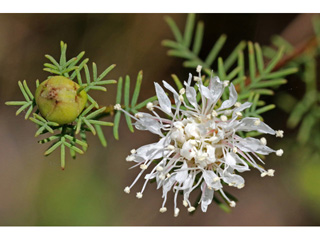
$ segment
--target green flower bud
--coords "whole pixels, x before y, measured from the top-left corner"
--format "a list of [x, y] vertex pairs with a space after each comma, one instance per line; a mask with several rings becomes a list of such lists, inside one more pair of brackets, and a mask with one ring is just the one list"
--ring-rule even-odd
[[73, 122], [77, 118], [84, 108], [87, 101], [87, 96], [86, 92], [82, 90], [79, 94], [77, 91], [80, 87], [77, 83], [65, 77], [61, 76], [56, 76], [48, 79], [41, 83], [37, 89], [35, 93], [35, 97], [36, 103], [41, 114], [45, 118], [49, 121], [55, 122], [61, 125]]

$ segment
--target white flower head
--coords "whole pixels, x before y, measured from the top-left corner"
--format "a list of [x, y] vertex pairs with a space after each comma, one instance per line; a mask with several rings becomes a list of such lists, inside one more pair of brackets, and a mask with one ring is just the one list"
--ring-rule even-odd
[[[162, 189], [163, 202], [159, 212], [165, 212], [168, 192], [174, 192], [174, 216], [178, 216], [180, 211], [178, 207], [178, 198], [182, 192], [183, 204], [190, 213], [195, 210], [189, 199], [190, 194], [199, 188], [202, 193], [200, 201], [201, 211], [206, 212], [213, 199], [214, 193], [217, 192], [228, 202], [231, 207], [235, 207], [236, 203], [230, 199], [224, 191], [225, 185], [242, 189], [245, 185], [245, 180], [240, 174], [253, 168], [259, 170], [262, 177], [267, 176], [273, 176], [274, 170], [265, 170], [257, 161], [262, 162], [258, 154], [265, 155], [276, 152], [279, 157], [284, 151], [276, 151], [268, 147], [265, 138], [259, 139], [251, 137], [242, 138], [237, 132], [251, 132], [251, 131], [280, 136], [281, 132], [276, 132], [258, 118], [250, 117], [239, 117], [241, 112], [253, 105], [248, 102], [243, 103], [237, 102], [238, 95], [233, 84], [228, 81], [222, 81], [217, 77], [211, 77], [208, 86], [204, 85], [201, 79], [201, 66], [197, 66], [197, 82], [191, 81], [195, 78], [190, 74], [188, 80], [184, 82], [184, 88], [178, 92], [167, 82], [163, 81], [164, 89], [156, 82], [155, 87], [158, 100], [157, 108], [148, 103], [147, 107], [153, 114], [141, 113], [139, 118], [132, 117], [126, 110], [121, 110], [136, 120], [135, 125], [137, 129], [146, 130], [158, 135], [160, 140], [154, 143], [143, 146], [133, 151], [127, 160], [134, 161], [142, 169], [130, 187], [124, 190], [128, 193], [142, 175], [145, 179], [142, 189], [136, 196], [141, 198], [148, 182], [154, 180], [158, 189]], [[220, 100], [226, 87], [229, 89], [229, 99], [222, 101]], [[165, 90], [173, 94], [174, 103], [172, 103]], [[200, 92], [200, 101], [196, 98]], [[181, 96], [188, 101], [183, 101]], [[155, 112], [159, 110], [161, 114]], [[164, 115], [168, 117], [159, 117]]]

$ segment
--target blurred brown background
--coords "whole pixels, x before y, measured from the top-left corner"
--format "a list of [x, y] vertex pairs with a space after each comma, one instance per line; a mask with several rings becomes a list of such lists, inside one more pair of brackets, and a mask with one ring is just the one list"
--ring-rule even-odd
[[[245, 174], [246, 188], [239, 190], [229, 190], [238, 197], [239, 201], [232, 213], [226, 214], [213, 203], [205, 214], [199, 210], [191, 217], [184, 208], [178, 218], [173, 218], [172, 194], [168, 201], [168, 212], [162, 215], [158, 211], [162, 202], [160, 190], [156, 190], [153, 184], [148, 186], [143, 198], [138, 200], [133, 192], [141, 190], [142, 182], [137, 184], [129, 196], [123, 192], [124, 187], [131, 183], [139, 170], [137, 169], [127, 170], [131, 165], [124, 160], [131, 149], [156, 140], [155, 136], [150, 133], [140, 132], [130, 133], [123, 121], [120, 130], [120, 141], [114, 141], [111, 128], [104, 129], [108, 139], [108, 148], [103, 148], [96, 137], [89, 137], [89, 148], [86, 154], [74, 160], [68, 159], [65, 172], [59, 169], [59, 153], [44, 158], [43, 153], [47, 146], [39, 145], [34, 135], [36, 130], [34, 124], [24, 120], [22, 116], [15, 117], [16, 108], [3, 105], [5, 101], [23, 99], [16, 81], [25, 79], [34, 91], [36, 79], [45, 80], [47, 75], [42, 69], [45, 61], [44, 54], [49, 54], [58, 58], [60, 39], [68, 43], [67, 57], [72, 57], [84, 49], [88, 58], [98, 64], [98, 71], [114, 63], [118, 66], [108, 75], [112, 80], [127, 74], [134, 78], [141, 69], [145, 72], [140, 101], [154, 95], [153, 82], [164, 80], [171, 82], [170, 74], [175, 73], [182, 79], [186, 78], [189, 71], [181, 66], [182, 61], [167, 56], [165, 48], [161, 46], [162, 39], [172, 39], [172, 35], [163, 18], [166, 14], [0, 14], [0, 187], [0, 225], [147, 225], [320, 225], [319, 199], [306, 197], [297, 177], [299, 173], [295, 156], [290, 156], [290, 141], [294, 141], [296, 131], [287, 131], [284, 140], [272, 142], [273, 138], [268, 139], [271, 147], [284, 149], [286, 154], [281, 159], [270, 155], [266, 161], [268, 167], [277, 170], [274, 178], [261, 178], [258, 171], [252, 171]], [[262, 44], [268, 44], [271, 36], [275, 34], [281, 34], [298, 15], [294, 14], [198, 14], [197, 19], [203, 20], [205, 24], [204, 46], [201, 54], [205, 56], [217, 38], [225, 32], [229, 37], [221, 55], [226, 57], [241, 40], [257, 41]], [[281, 111], [276, 109], [265, 115], [266, 122], [275, 129], [285, 129], [286, 115]], [[116, 86], [109, 86], [107, 93], [97, 94], [99, 104], [114, 104]], [[281, 87], [280, 91], [300, 92], [297, 88], [298, 80], [293, 77], [288, 85]], [[180, 27], [184, 28], [186, 14], [168, 14], [175, 19]], [[303, 25], [298, 31], [307, 27]], [[265, 98], [269, 103], [272, 99]]]

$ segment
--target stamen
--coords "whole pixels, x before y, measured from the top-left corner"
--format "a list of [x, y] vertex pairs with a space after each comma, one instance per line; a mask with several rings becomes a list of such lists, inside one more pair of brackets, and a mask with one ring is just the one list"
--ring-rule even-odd
[[167, 211], [167, 208], [165, 207], [161, 207], [159, 211], [161, 212], [159, 213], [163, 213]]
[[190, 213], [194, 211], [195, 211], [195, 207], [192, 206], [188, 208], [188, 212], [190, 212]]
[[229, 119], [224, 115], [223, 114], [220, 118], [223, 122], [227, 121]]
[[238, 151], [237, 147], [233, 147], [233, 152], [235, 153], [239, 152]]
[[278, 156], [282, 156], [284, 152], [282, 149], [280, 149], [276, 151], [276, 155]]
[[243, 116], [241, 112], [236, 112], [236, 115], [240, 117], [242, 117]]
[[115, 104], [114, 107], [115, 110], [121, 110], [122, 109], [120, 104]]
[[183, 205], [186, 207], [188, 207], [188, 202], [185, 200], [183, 200]]
[[260, 119], [257, 119], [254, 123], [255, 127], [256, 126], [260, 125], [261, 122]]
[[179, 208], [175, 208], [174, 213], [174, 217], [178, 217], [180, 210]]
[[219, 116], [218, 115], [216, 111], [214, 109], [212, 112], [212, 116], [215, 117]]
[[266, 138], [262, 137], [260, 140], [261, 143], [266, 146], [267, 145], [267, 141]]
[[186, 91], [185, 88], [181, 88], [179, 91], [179, 92], [181, 95], [185, 94]]
[[261, 177], [264, 177], [268, 175], [268, 173], [269, 172], [265, 171], [261, 173]]
[[137, 192], [139, 193], [136, 193], [136, 197], [139, 199], [140, 199], [144, 196], [143, 195], [141, 192]]
[[130, 162], [135, 160], [135, 156], [131, 155], [130, 155], [126, 157], [126, 161]]
[[163, 167], [161, 166], [157, 166], [156, 170], [159, 171], [163, 171]]
[[146, 106], [147, 109], [151, 111], [155, 110], [154, 109], [154, 106], [152, 102], [148, 102]]
[[148, 166], [144, 164], [141, 164], [140, 167], [140, 169], [145, 170], [149, 167]]
[[277, 130], [276, 133], [276, 137], [284, 138], [283, 137], [284, 131], [282, 130]]
[[233, 201], [231, 201], [229, 205], [231, 206], [229, 207], [235, 207], [236, 205], [237, 204]]
[[194, 76], [194, 81], [196, 82], [198, 82], [202, 79], [200, 77]]
[[124, 192], [128, 194], [130, 193], [130, 189], [127, 185], [127, 187], [125, 187]]
[[237, 102], [233, 105], [238, 108], [239, 107], [243, 104], [239, 103], [241, 102]]
[[196, 69], [196, 72], [200, 73], [202, 69], [202, 66], [200, 65], [198, 65]]
[[271, 169], [270, 168], [267, 172], [267, 174], [268, 176], [273, 177], [274, 175], [275, 170]]
[[175, 147], [172, 145], [168, 145], [167, 148], [169, 150], [175, 150]]

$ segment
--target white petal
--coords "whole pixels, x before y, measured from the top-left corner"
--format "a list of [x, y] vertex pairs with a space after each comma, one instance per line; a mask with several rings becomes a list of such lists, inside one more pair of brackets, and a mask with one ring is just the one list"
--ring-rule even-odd
[[197, 97], [196, 90], [195, 91], [194, 87], [191, 87], [187, 85], [186, 84], [185, 82], [186, 88], [186, 96], [188, 100], [190, 103], [191, 104], [192, 104], [196, 109], [198, 105], [197, 102], [196, 95]]
[[207, 210], [208, 205], [210, 205], [212, 201], [214, 195], [214, 191], [213, 189], [209, 189], [205, 182], [203, 182], [201, 186], [202, 193], [201, 204], [201, 208], [203, 212], [206, 212]]
[[224, 172], [222, 176], [222, 180], [228, 184], [231, 184], [237, 187], [239, 186], [243, 186], [245, 182], [245, 180], [240, 175], [229, 173], [231, 172], [225, 171]]
[[172, 115], [171, 108], [171, 103], [169, 98], [166, 94], [164, 90], [162, 88], [158, 83], [155, 83], [156, 94], [158, 98], [159, 103], [162, 110], [169, 115]]
[[155, 119], [154, 120], [152, 115], [145, 113], [143, 113], [142, 117], [139, 118], [133, 125], [139, 130], [147, 130], [162, 137], [163, 135], [161, 131], [161, 127], [162, 127], [158, 120]]
[[166, 81], [162, 81], [165, 88], [172, 92], [174, 96], [175, 102], [176, 105], [182, 104], [181, 103], [179, 99], [179, 95], [172, 86], [167, 83]]
[[165, 180], [164, 179], [163, 189], [162, 187], [163, 191], [163, 196], [167, 195], [167, 192], [170, 191], [173, 185], [176, 181], [174, 176], [173, 176]]
[[257, 131], [262, 133], [266, 133], [274, 135], [275, 133], [275, 131], [266, 124], [264, 122], [260, 122], [260, 124], [259, 125], [255, 125], [255, 122], [259, 120], [258, 118], [248, 117], [246, 117], [240, 121], [238, 126], [236, 127], [236, 131]]
[[194, 146], [191, 144], [190, 140], [186, 142], [183, 145], [181, 150], [180, 151], [181, 156], [185, 157], [188, 160], [190, 160], [195, 157], [195, 153], [193, 149]]
[[274, 152], [276, 151], [262, 144], [260, 140], [255, 138], [247, 137], [248, 138], [243, 138], [236, 143], [235, 144], [241, 151], [248, 152], [255, 152], [260, 154], [267, 155], [270, 153]]
[[250, 107], [251, 107], [252, 103], [248, 102], [246, 102], [244, 103], [238, 107], [233, 110], [233, 116], [235, 116], [237, 112], [240, 112]]
[[210, 90], [208, 90], [210, 89], [201, 84], [199, 84], [199, 88], [201, 92], [202, 95], [206, 98], [211, 100], [212, 96], [212, 94]]
[[227, 165], [233, 166], [236, 165], [236, 160], [232, 154], [228, 153], [225, 155], [225, 160]]
[[229, 89], [229, 99], [224, 101], [221, 106], [218, 110], [220, 110], [232, 107], [236, 102], [238, 97], [238, 95], [235, 88], [233, 84], [231, 82]]
[[223, 188], [222, 187], [222, 186], [220, 182], [221, 181], [216, 181], [215, 178], [216, 180], [218, 176], [212, 171], [208, 170], [203, 170], [203, 176], [207, 185], [212, 188], [217, 189]]
[[181, 168], [182, 169], [178, 171], [175, 177], [176, 181], [179, 181], [177, 182], [182, 183], [187, 179], [188, 175], [188, 167], [186, 162], [184, 162]]

